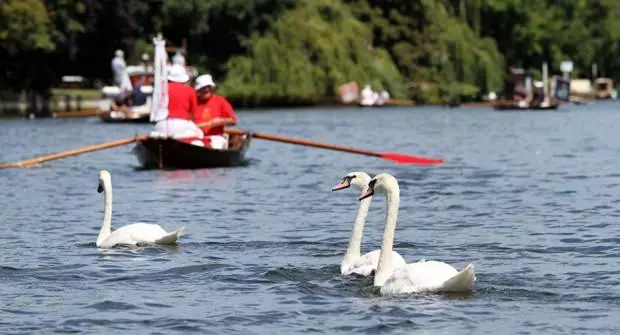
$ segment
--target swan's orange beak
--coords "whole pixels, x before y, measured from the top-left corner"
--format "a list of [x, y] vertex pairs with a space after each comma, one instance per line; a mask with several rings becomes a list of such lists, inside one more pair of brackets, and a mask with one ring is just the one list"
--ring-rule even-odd
[[332, 191], [336, 191], [344, 189], [350, 187], [351, 183], [351, 180], [348, 178], [344, 178], [343, 180], [332, 188]]

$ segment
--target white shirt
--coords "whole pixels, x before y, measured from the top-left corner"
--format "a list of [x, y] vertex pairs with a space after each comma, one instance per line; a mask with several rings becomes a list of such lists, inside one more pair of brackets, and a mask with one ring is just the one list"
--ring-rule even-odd
[[123, 79], [124, 74], [126, 70], [126, 65], [125, 60], [121, 57], [114, 57], [111, 63], [111, 66], [113, 74], [114, 81], [116, 85], [120, 87], [122, 85]]

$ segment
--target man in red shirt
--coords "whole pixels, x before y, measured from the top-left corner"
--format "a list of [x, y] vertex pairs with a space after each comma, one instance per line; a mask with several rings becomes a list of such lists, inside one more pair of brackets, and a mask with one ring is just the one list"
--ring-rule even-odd
[[200, 125], [205, 137], [210, 138], [211, 147], [223, 149], [227, 146], [227, 141], [224, 135], [224, 127], [237, 124], [237, 117], [231, 105], [226, 98], [213, 92], [215, 85], [211, 75], [205, 74], [196, 78], [195, 88], [197, 92], [197, 98], [198, 100], [194, 122]]
[[196, 139], [201, 140], [204, 136], [201, 130], [193, 122], [195, 118], [196, 114], [197, 101], [196, 94], [192, 87], [187, 84], [189, 77], [182, 65], [174, 64], [168, 68], [168, 115], [166, 119], [158, 122], [155, 126], [154, 134], [158, 136], [171, 137], [179, 139], [183, 139], [192, 140]]
[[193, 120], [196, 110], [196, 95], [193, 89], [185, 83], [190, 79], [183, 67], [177, 64], [170, 66], [168, 78], [168, 119], [176, 119]]

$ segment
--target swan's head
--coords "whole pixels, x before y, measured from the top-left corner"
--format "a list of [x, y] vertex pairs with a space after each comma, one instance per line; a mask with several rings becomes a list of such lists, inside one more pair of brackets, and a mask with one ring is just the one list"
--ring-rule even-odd
[[367, 173], [363, 172], [351, 172], [346, 175], [342, 180], [342, 181], [332, 188], [332, 191], [336, 191], [348, 188], [353, 186], [360, 190], [364, 190], [367, 186], [371, 178]]
[[359, 201], [374, 195], [376, 193], [382, 193], [387, 194], [391, 192], [398, 191], [399, 187], [396, 178], [389, 174], [385, 173], [381, 173], [370, 180], [366, 192], [360, 196]]
[[110, 185], [111, 183], [111, 177], [110, 173], [106, 170], [102, 170], [99, 172], [98, 185], [97, 192], [100, 193], [104, 191], [104, 185]]

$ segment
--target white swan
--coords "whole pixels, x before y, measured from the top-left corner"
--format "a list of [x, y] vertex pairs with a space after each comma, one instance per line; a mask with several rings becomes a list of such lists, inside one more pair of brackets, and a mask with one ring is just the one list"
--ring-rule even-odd
[[[363, 276], [368, 276], [377, 269], [380, 251], [379, 249], [360, 255], [361, 244], [365, 222], [372, 198], [368, 197], [360, 202], [357, 214], [347, 250], [341, 264], [341, 275], [348, 275], [355, 274]], [[345, 176], [341, 182], [331, 189], [336, 191], [348, 188], [353, 186], [364, 193], [371, 178], [366, 172], [351, 172]], [[406, 265], [404, 258], [393, 250], [391, 260], [394, 268]]]
[[138, 223], [130, 224], [120, 228], [112, 232], [111, 227], [112, 199], [111, 174], [105, 170], [99, 171], [99, 178], [98, 193], [104, 192], [104, 217], [100, 231], [96, 243], [96, 247], [104, 249], [111, 248], [121, 245], [133, 246], [147, 244], [175, 244], [178, 238], [184, 230], [184, 228], [168, 233], [161, 226], [156, 224]]
[[399, 188], [397, 180], [391, 175], [384, 173], [376, 176], [369, 182], [367, 191], [360, 197], [360, 201], [377, 193], [385, 193], [388, 207], [385, 221], [385, 227], [378, 267], [374, 279], [374, 286], [381, 287], [380, 291], [381, 295], [389, 295], [415, 293], [460, 292], [471, 291], [476, 280], [474, 266], [470, 264], [459, 272], [453, 266], [437, 261], [421, 261], [409, 264], [396, 269], [392, 265], [392, 248], [399, 207]]

